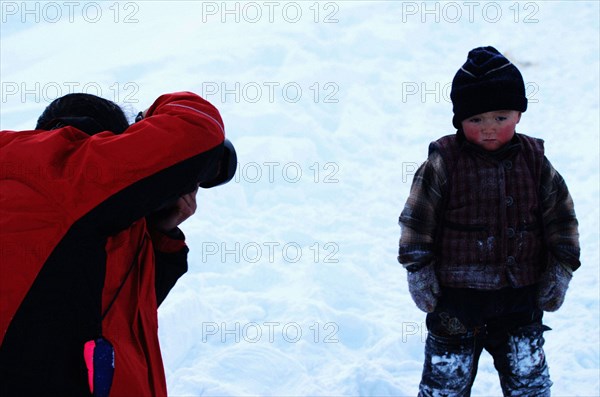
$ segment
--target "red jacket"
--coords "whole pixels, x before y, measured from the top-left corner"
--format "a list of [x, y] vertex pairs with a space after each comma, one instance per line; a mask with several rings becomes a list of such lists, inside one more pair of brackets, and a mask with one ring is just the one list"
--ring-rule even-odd
[[[191, 93], [161, 95], [150, 108], [145, 119], [129, 127], [124, 133], [117, 135], [107, 131], [90, 136], [70, 126], [51, 131], [0, 132], [0, 381], [3, 392], [7, 384], [18, 378], [23, 392], [34, 383], [47, 395], [82, 395], [82, 383], [87, 381], [82, 357], [83, 343], [101, 333], [115, 345], [115, 376], [111, 395], [154, 396], [167, 395], [157, 335], [157, 300], [155, 287], [154, 248], [143, 218], [164, 204], [190, 191], [213, 172], [222, 151], [224, 128], [219, 113], [211, 104]], [[101, 316], [133, 261], [137, 262], [103, 321]], [[165, 251], [182, 249], [176, 245]]]

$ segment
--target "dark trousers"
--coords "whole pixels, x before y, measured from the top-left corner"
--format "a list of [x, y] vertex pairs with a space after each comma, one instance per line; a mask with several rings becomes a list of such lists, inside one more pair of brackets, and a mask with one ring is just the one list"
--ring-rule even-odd
[[535, 286], [518, 289], [506, 289], [495, 291], [484, 291], [461, 289], [442, 289], [442, 295], [434, 312], [427, 315], [428, 336], [425, 347], [425, 361], [419, 392], [419, 397], [469, 397], [476, 374], [479, 358], [484, 349], [492, 355], [495, 367], [498, 372], [504, 396], [518, 397], [543, 397], [550, 396], [551, 383], [543, 347], [544, 341], [543, 332], [550, 329], [542, 324], [542, 311], [537, 308], [535, 302]]

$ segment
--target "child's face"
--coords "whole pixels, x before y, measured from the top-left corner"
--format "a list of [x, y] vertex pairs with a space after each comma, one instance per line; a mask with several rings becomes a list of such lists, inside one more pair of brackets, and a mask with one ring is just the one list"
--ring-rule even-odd
[[462, 125], [465, 136], [468, 141], [481, 147], [486, 150], [491, 151], [499, 149], [511, 140], [515, 133], [515, 126], [519, 123], [521, 116], [521, 112], [513, 110], [500, 110], [496, 111], [492, 111], [472, 116], [462, 121]]

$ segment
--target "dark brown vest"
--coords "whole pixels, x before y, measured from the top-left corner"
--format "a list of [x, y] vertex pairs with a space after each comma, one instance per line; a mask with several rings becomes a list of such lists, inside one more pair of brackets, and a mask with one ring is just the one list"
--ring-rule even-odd
[[470, 143], [460, 133], [442, 138], [430, 144], [430, 152], [439, 151], [444, 160], [448, 182], [443, 201], [442, 223], [437, 235], [437, 270], [440, 283], [445, 286], [458, 288], [495, 289], [506, 287], [522, 287], [536, 283], [545, 264], [538, 192], [544, 155], [543, 141], [517, 133], [508, 145], [496, 152], [488, 152]]

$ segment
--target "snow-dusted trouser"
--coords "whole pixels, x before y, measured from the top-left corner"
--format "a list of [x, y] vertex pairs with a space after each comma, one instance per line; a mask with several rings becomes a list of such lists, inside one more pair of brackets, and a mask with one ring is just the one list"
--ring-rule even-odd
[[548, 329], [540, 322], [512, 329], [484, 327], [475, 331], [467, 331], [458, 335], [440, 336], [430, 331], [427, 338], [425, 348], [425, 360], [422, 379], [419, 389], [419, 397], [469, 397], [477, 370], [478, 361], [483, 348], [493, 356], [495, 366], [499, 374], [503, 395], [513, 397], [549, 397], [551, 384], [543, 348], [544, 341], [543, 332]]

